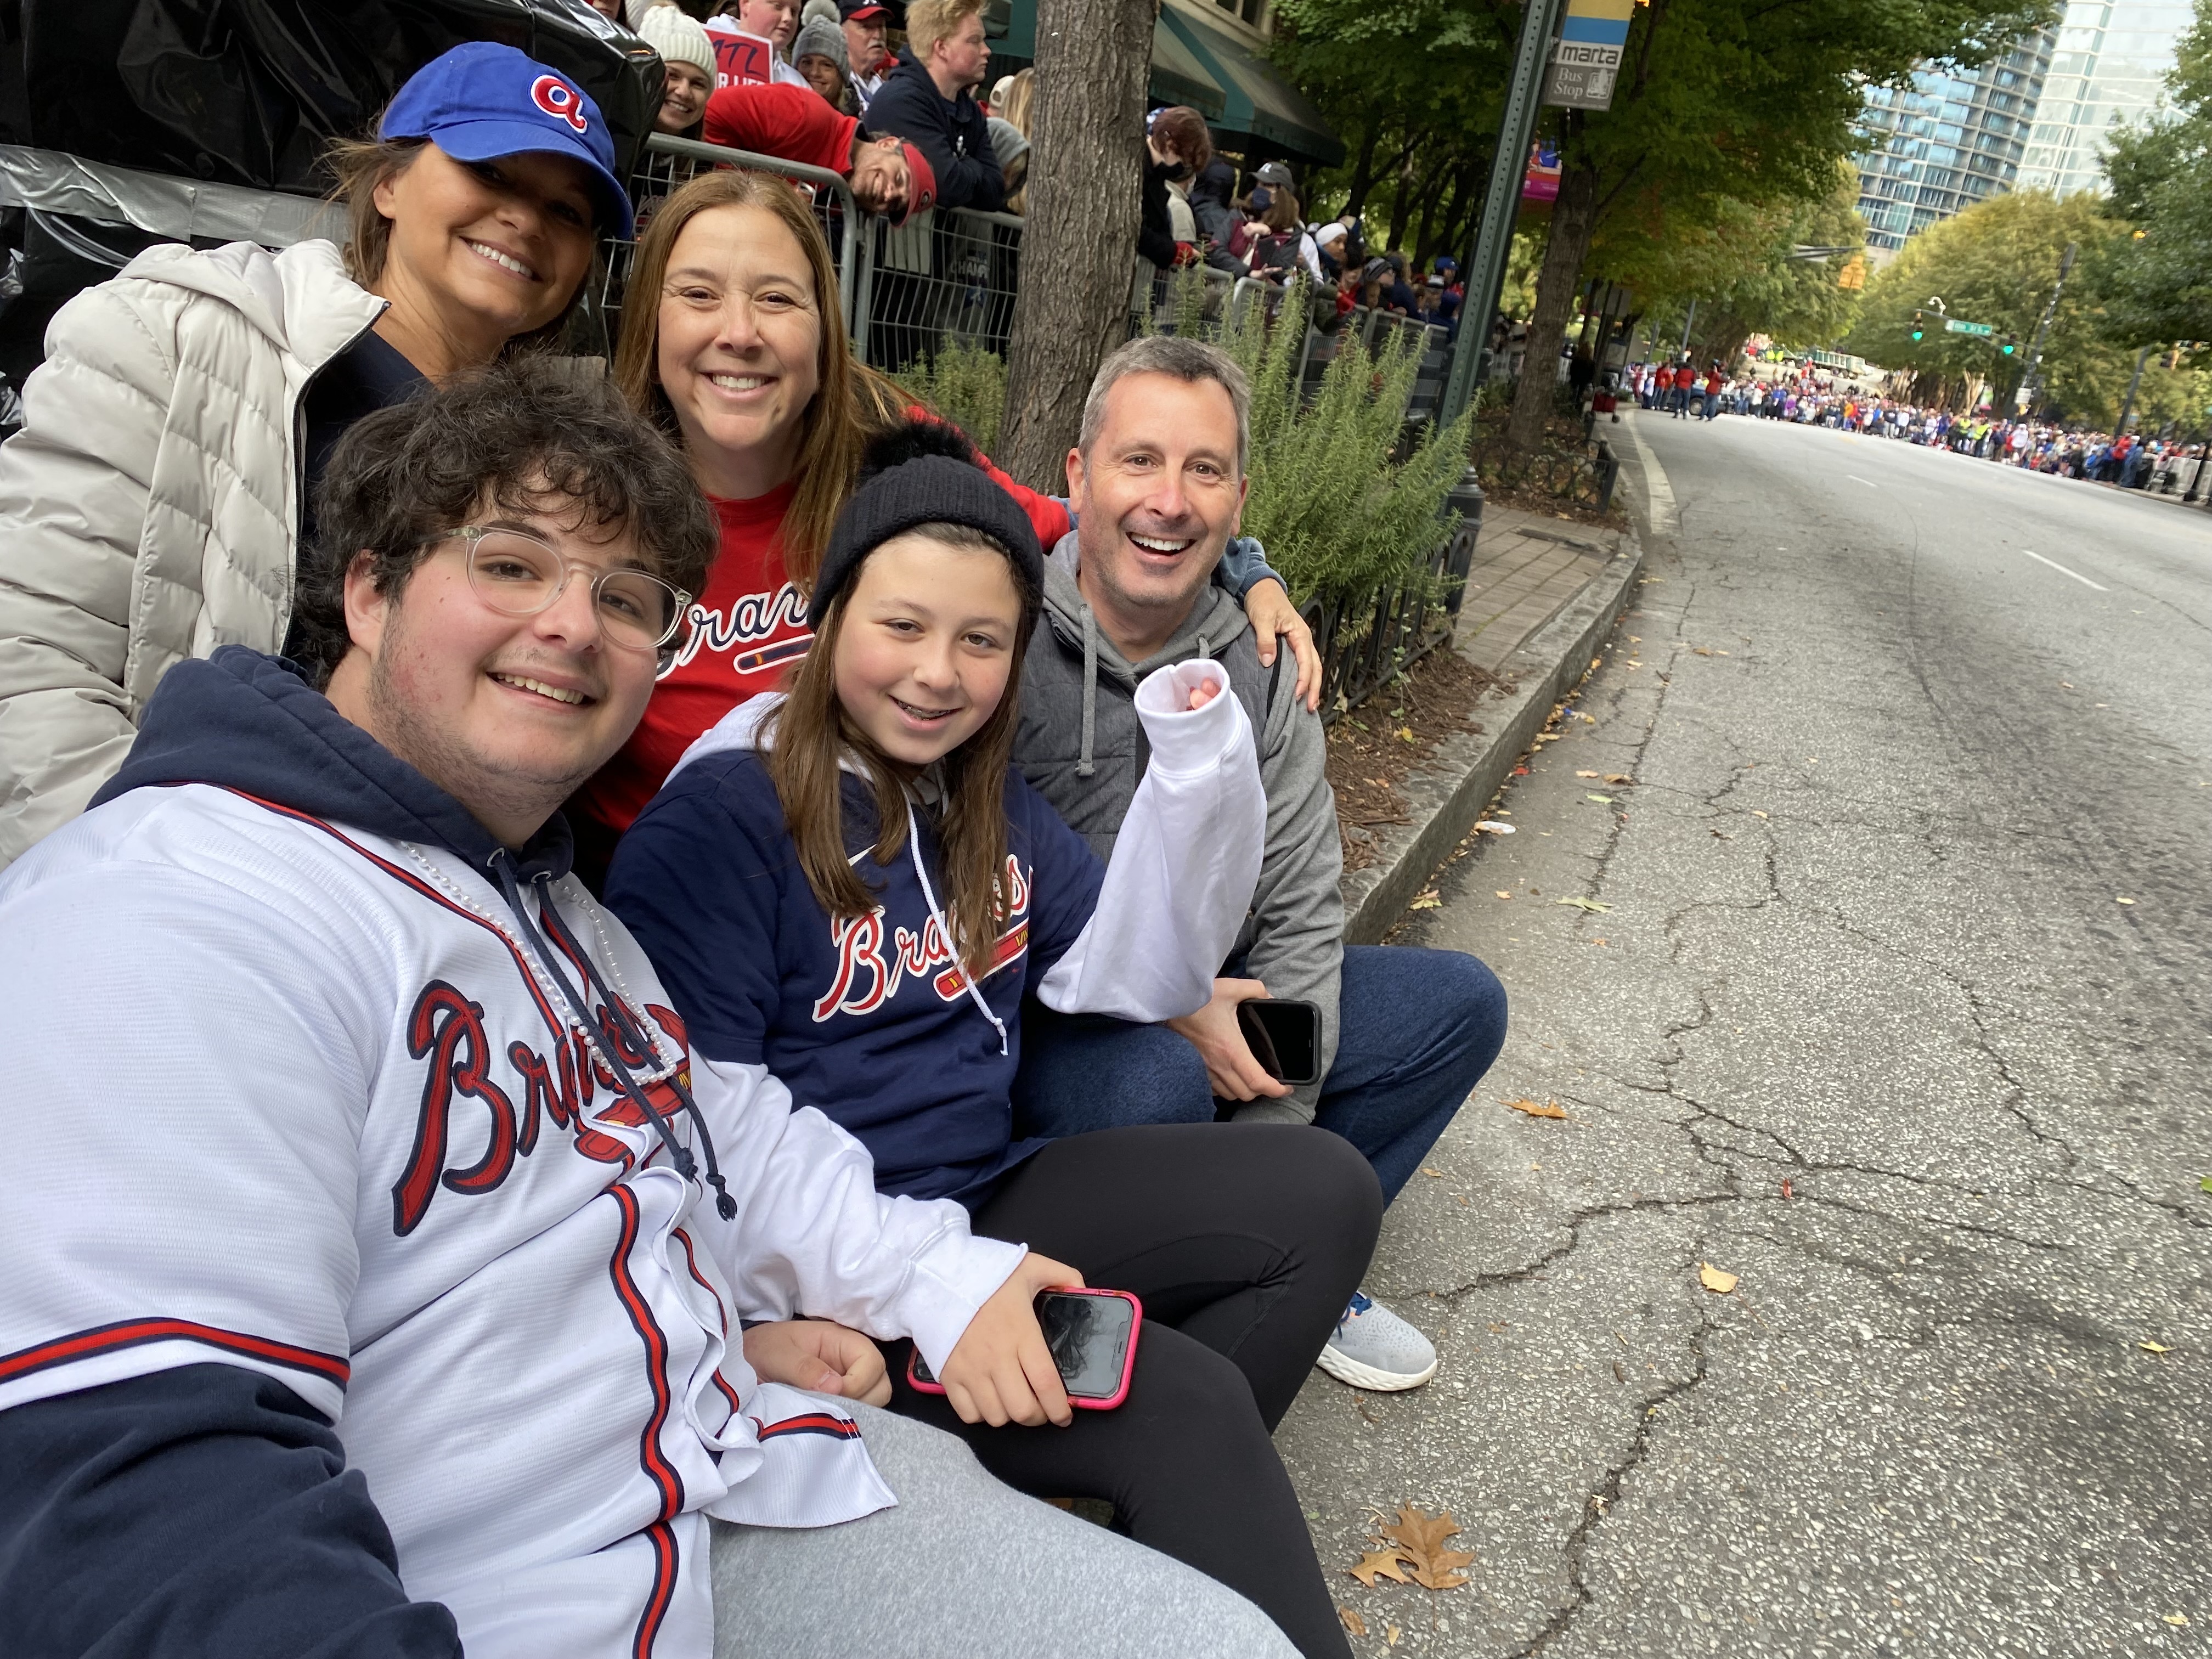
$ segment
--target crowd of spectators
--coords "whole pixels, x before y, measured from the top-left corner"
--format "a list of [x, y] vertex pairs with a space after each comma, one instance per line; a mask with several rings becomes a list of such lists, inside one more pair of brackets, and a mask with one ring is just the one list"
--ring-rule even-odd
[[2197, 487], [2207, 447], [2167, 436], [2113, 433], [2067, 422], [2001, 415], [1985, 405], [1960, 412], [1845, 380], [1815, 368], [1729, 375], [1715, 362], [1700, 369], [1686, 356], [1681, 362], [1632, 364], [1620, 374], [1620, 388], [1646, 409], [1710, 420], [1723, 413], [1825, 428], [1935, 448], [1997, 464], [2127, 488], [2170, 491]]

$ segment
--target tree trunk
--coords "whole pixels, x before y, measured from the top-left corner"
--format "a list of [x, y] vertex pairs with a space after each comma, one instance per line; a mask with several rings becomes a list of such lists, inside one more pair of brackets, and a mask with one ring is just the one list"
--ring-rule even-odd
[[1575, 162], [1564, 170], [1553, 210], [1550, 234], [1538, 278], [1533, 313], [1528, 327], [1522, 368], [1504, 434], [1510, 447], [1530, 452], [1540, 446], [1558, 384], [1555, 367], [1566, 323], [1579, 289], [1580, 275], [1594, 229], [1597, 179], [1594, 167]]
[[1040, 0], [1036, 25], [1036, 77], [1054, 93], [1036, 101], [1019, 281], [1010, 337], [1007, 403], [997, 459], [1013, 477], [1054, 495], [1065, 489], [1065, 457], [1077, 437], [1083, 403], [1101, 360], [1127, 336], [1139, 210], [1139, 166], [1153, 16], [1150, 0]]

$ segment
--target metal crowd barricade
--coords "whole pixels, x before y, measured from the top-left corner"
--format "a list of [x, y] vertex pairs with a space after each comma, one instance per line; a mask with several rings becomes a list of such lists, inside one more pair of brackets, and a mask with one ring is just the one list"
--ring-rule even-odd
[[854, 331], [854, 349], [871, 367], [894, 373], [955, 344], [1006, 355], [1010, 339], [1024, 220], [1005, 213], [936, 209], [898, 228], [881, 220], [871, 222], [864, 243]]
[[[856, 302], [862, 288], [863, 231], [869, 222], [858, 208], [843, 178], [828, 170], [772, 156], [654, 133], [649, 138], [629, 185], [639, 236], [644, 234], [659, 204], [697, 175], [722, 167], [775, 174], [811, 189], [814, 216], [823, 229], [837, 276], [840, 307], [851, 329], [860, 317]], [[636, 241], [608, 237], [601, 244], [605, 269], [604, 294], [598, 305], [607, 319], [610, 356], [618, 327], [627, 283], [635, 253]]]

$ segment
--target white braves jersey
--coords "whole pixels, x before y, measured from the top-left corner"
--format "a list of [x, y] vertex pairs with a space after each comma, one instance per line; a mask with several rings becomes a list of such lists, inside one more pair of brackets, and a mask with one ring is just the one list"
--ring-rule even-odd
[[[704, 1514], [771, 1525], [825, 1525], [891, 1504], [847, 1415], [817, 1397], [757, 1382], [736, 1346], [735, 1322], [813, 1313], [887, 1337], [909, 1334], [940, 1368], [974, 1312], [1020, 1261], [1020, 1247], [972, 1238], [958, 1206], [880, 1197], [865, 1149], [757, 1067], [700, 1065], [690, 1078], [738, 1211], [728, 1223], [672, 1168], [653, 1127], [624, 1097], [489, 878], [450, 854], [349, 830], [216, 787], [138, 788], [50, 837], [0, 878], [0, 1035], [11, 1057], [15, 1144], [0, 1218], [0, 1408], [173, 1367], [216, 1361], [270, 1374], [331, 1419], [393, 1534], [407, 1593], [450, 1607], [472, 1659], [564, 1655], [704, 1659], [713, 1650]], [[689, 1066], [683, 1031], [641, 950], [572, 878], [537, 919], [605, 1044], [624, 1044], [583, 965], [629, 1006], [652, 1052], [623, 1054], [682, 1142], [704, 1155], [671, 1083]]]

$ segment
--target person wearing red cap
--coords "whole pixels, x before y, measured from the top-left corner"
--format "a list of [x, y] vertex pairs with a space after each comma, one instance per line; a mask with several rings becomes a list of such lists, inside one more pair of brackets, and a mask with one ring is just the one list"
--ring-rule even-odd
[[894, 60], [886, 40], [892, 13], [878, 0], [837, 0], [842, 32], [846, 43], [848, 77], [861, 116], [865, 118], [871, 102]]
[[787, 86], [732, 85], [715, 92], [708, 100], [703, 132], [708, 143], [821, 167], [846, 178], [856, 202], [867, 213], [883, 215], [899, 226], [936, 204], [937, 185], [933, 169], [920, 148], [895, 137], [871, 137], [856, 118], [842, 114], [813, 92]]

